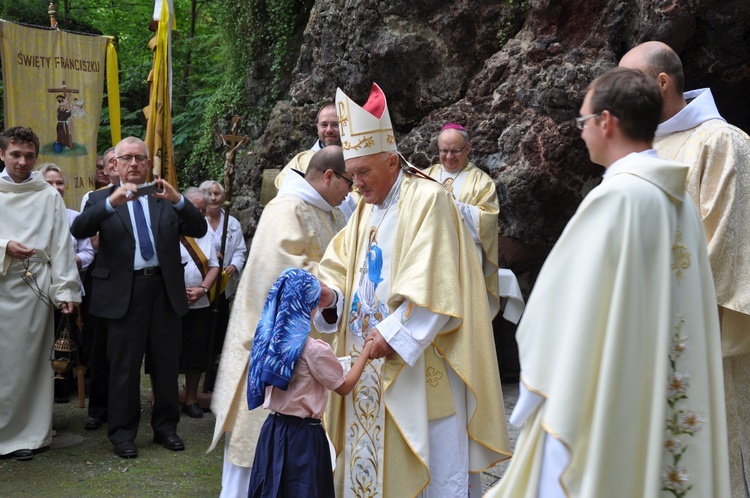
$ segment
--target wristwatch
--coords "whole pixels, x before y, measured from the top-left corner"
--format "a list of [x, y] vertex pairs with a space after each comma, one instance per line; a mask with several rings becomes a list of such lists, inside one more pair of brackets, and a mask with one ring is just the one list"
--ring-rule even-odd
[[203, 286], [200, 287], [204, 290], [205, 295], [208, 295], [209, 293], [209, 289], [207, 287]]

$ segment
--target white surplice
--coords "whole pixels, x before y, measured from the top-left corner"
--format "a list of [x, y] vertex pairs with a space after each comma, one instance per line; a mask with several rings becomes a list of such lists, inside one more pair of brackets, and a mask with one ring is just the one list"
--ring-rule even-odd
[[37, 449], [50, 444], [53, 400], [53, 375], [49, 359], [54, 339], [54, 323], [52, 309], [40, 300], [22, 278], [25, 271], [24, 262], [12, 258], [5, 252], [11, 239], [37, 251], [28, 261], [28, 270], [35, 273], [38, 286], [56, 302], [81, 302], [80, 283], [69, 228], [67, 210], [59, 193], [46, 183], [41, 175], [34, 175], [29, 181], [16, 184], [0, 176], [0, 376], [3, 380], [0, 384], [0, 456], [21, 449]]

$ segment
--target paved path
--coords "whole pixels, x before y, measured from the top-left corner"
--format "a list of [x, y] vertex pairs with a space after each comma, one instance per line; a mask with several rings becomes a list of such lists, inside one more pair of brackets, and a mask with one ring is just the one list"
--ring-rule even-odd
[[[506, 415], [506, 419], [509, 417], [517, 401], [519, 393], [519, 385], [517, 381], [512, 382], [503, 383], [503, 393]], [[497, 483], [504, 473], [510, 461], [510, 459], [500, 463], [483, 473], [482, 479], [483, 491], [485, 491], [491, 486]], [[515, 448], [516, 442], [520, 429], [508, 424], [508, 429], [511, 448]]]

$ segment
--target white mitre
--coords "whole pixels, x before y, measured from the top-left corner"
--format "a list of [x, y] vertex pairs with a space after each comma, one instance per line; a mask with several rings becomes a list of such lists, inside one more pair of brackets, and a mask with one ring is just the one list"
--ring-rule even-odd
[[374, 82], [367, 102], [361, 107], [350, 99], [341, 89], [337, 87], [336, 98], [336, 107], [344, 159], [366, 156], [386, 151], [398, 151], [385, 96], [382, 89]]

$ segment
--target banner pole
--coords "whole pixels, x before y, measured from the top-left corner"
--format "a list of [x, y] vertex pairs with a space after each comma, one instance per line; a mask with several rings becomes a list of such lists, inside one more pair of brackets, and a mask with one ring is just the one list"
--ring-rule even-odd
[[57, 13], [56, 5], [52, 2], [51, 2], [48, 8], [48, 13], [50, 17], [50, 22], [51, 28], [56, 29], [58, 28], [58, 25], [56, 17]]

